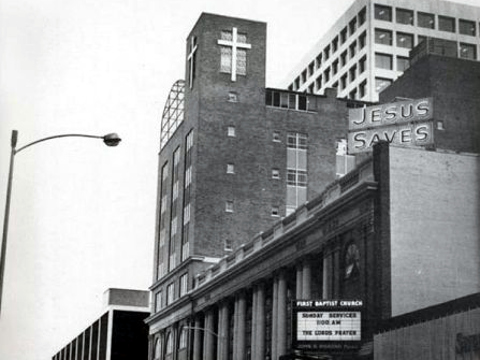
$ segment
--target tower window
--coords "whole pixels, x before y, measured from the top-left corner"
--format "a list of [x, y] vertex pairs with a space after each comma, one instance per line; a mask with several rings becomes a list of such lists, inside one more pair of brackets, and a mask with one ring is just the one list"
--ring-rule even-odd
[[280, 179], [280, 173], [279, 169], [272, 169], [272, 178], [275, 179]]
[[279, 207], [277, 206], [273, 206], [272, 208], [271, 215], [274, 216], [279, 216]]
[[273, 134], [273, 140], [274, 142], [278, 142], [282, 141], [280, 139], [280, 133], [276, 131], [274, 131]]
[[410, 49], [414, 48], [413, 47], [413, 34], [412, 34], [397, 32], [397, 46], [400, 47]]
[[383, 29], [376, 28], [375, 31], [375, 43], [377, 44], [388, 45], [392, 45], [392, 31]]
[[226, 201], [225, 210], [227, 212], [233, 213], [234, 209], [233, 205], [233, 201]]
[[459, 30], [460, 34], [467, 35], [476, 36], [476, 30], [475, 23], [474, 21], [470, 21], [461, 19], [459, 21]]
[[229, 92], [228, 97], [228, 101], [231, 102], [238, 102], [238, 96], [236, 92]]
[[236, 136], [235, 127], [233, 126], [229, 126], [227, 129], [227, 136], [231, 137], [235, 137]]
[[411, 25], [415, 24], [414, 23], [414, 13], [412, 10], [396, 8], [396, 22], [400, 24]]
[[439, 23], [439, 30], [450, 32], [455, 32], [455, 18], [444, 16], [440, 16], [438, 17]]
[[234, 174], [234, 164], [230, 163], [228, 164], [227, 165], [227, 173], [230, 174]]
[[224, 250], [227, 251], [233, 251], [233, 247], [232, 240], [230, 239], [225, 239], [224, 242]]

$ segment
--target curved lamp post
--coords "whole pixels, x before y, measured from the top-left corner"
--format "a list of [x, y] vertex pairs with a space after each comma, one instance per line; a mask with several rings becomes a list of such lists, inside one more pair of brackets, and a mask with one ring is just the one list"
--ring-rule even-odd
[[2, 303], [3, 285], [5, 264], [9, 218], [11, 193], [12, 189], [12, 185], [14, 162], [14, 158], [17, 153], [35, 144], [49, 140], [66, 137], [81, 137], [99, 139], [103, 139], [103, 142], [108, 146], [117, 146], [121, 140], [116, 133], [111, 133], [103, 136], [99, 136], [82, 134], [64, 134], [47, 137], [37, 140], [17, 149], [16, 149], [18, 134], [18, 130], [13, 130], [11, 138], [11, 153], [9, 170], [4, 218], [2, 242], [1, 248], [0, 267], [0, 312]]

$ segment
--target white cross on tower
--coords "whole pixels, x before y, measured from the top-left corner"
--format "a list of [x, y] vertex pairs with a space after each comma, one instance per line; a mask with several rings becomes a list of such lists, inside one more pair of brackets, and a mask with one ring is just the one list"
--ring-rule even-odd
[[228, 46], [232, 47], [231, 72], [231, 79], [232, 81], [236, 81], [237, 66], [237, 49], [240, 48], [247, 49], [251, 49], [251, 44], [243, 43], [239, 43], [238, 41], [238, 37], [237, 28], [233, 26], [232, 31], [232, 39], [231, 41], [222, 39], [218, 40], [218, 44], [224, 46]]
[[192, 35], [190, 42], [190, 52], [187, 57], [187, 61], [189, 62], [189, 86], [191, 89], [193, 85], [194, 67], [195, 57], [195, 53], [197, 49], [196, 41], [196, 37]]

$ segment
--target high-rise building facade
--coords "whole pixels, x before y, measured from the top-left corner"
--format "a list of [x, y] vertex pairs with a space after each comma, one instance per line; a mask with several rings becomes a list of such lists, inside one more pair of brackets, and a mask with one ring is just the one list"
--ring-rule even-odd
[[303, 59], [285, 82], [290, 90], [321, 94], [328, 88], [337, 88], [339, 97], [369, 101], [378, 101], [378, 94], [400, 76], [409, 66], [409, 51], [427, 37], [437, 38], [453, 41], [456, 48], [455, 52], [458, 57], [473, 60], [479, 60], [480, 42], [480, 8], [457, 3], [439, 1], [390, 0], [357, 0], [351, 6]]
[[215, 263], [254, 236], [320, 193], [325, 186], [354, 166], [354, 157], [346, 155], [345, 146], [348, 108], [363, 105], [360, 102], [338, 99], [334, 90], [321, 96], [276, 89], [265, 88], [266, 23], [208, 14], [202, 14], [186, 40], [185, 80], [179, 80], [173, 86], [166, 102], [161, 125], [159, 163], [157, 220], [153, 286], [153, 322], [164, 307], [184, 296], [192, 286], [194, 276], [201, 270]]

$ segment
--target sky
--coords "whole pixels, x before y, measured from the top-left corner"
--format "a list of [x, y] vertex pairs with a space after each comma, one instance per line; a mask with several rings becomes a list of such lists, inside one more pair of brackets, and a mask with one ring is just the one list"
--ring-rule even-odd
[[[82, 138], [57, 139], [36, 145], [16, 154], [3, 297], [0, 318], [0, 360], [47, 360], [94, 321], [103, 312], [103, 292], [110, 287], [148, 289], [152, 281], [152, 265], [154, 240], [160, 122], [164, 104], [173, 82], [184, 77], [185, 40], [202, 11], [267, 22], [267, 86], [280, 87], [287, 74], [354, 0], [241, 0], [1, 0], [0, 5], [0, 216], [3, 220], [12, 129], [19, 130], [18, 147], [48, 136], [73, 133], [99, 135], [116, 132], [123, 140], [117, 148], [106, 147], [101, 140]], [[458, 0], [464, 3], [480, 5], [480, 0]]]

